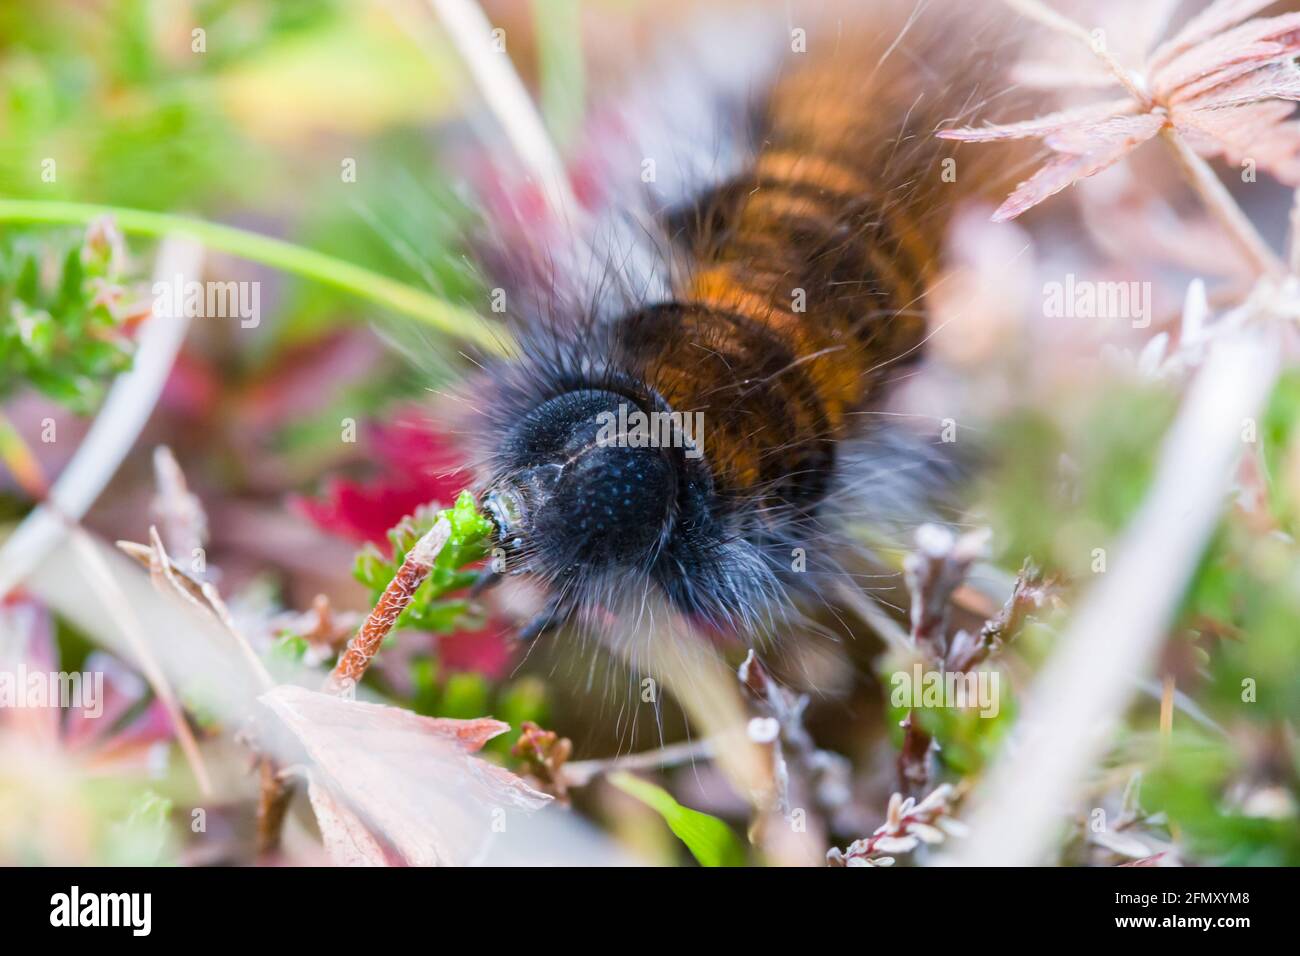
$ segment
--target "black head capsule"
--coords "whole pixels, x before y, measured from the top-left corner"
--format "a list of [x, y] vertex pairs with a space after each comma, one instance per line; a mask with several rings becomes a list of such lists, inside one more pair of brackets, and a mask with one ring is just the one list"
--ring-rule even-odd
[[504, 555], [504, 571], [536, 573], [556, 581], [582, 571], [587, 577], [620, 569], [648, 570], [672, 530], [678, 490], [678, 450], [660, 447], [620, 427], [638, 407], [629, 397], [609, 391], [584, 389], [563, 394], [540, 404], [508, 432], [497, 459], [496, 475], [484, 497], [484, 508], [497, 528], [496, 543]]

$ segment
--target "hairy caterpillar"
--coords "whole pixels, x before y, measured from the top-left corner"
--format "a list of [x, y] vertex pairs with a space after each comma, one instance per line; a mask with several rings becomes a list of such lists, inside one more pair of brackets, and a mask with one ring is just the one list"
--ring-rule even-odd
[[[845, 516], [890, 509], [942, 469], [942, 459], [926, 441], [906, 441], [873, 425], [869, 410], [887, 393], [890, 382], [920, 356], [927, 332], [924, 295], [938, 263], [945, 222], [964, 195], [1001, 184], [997, 171], [970, 167], [953, 181], [934, 133], [942, 124], [968, 120], [1002, 37], [951, 3], [872, 2], [853, 6], [840, 17], [804, 10], [807, 25], [795, 28], [759, 15], [757, 27], [711, 25], [715, 56], [736, 56], [752, 34], [757, 74], [690, 91], [689, 66], [679, 63], [660, 95], [683, 115], [708, 102], [720, 133], [704, 147], [706, 160], [659, 158], [660, 168], [704, 170], [672, 189], [643, 189], [636, 214], [617, 217], [584, 263], [541, 248], [534, 257], [532, 300], [546, 303], [521, 327], [519, 355], [489, 370], [479, 425], [483, 501], [497, 528], [498, 571], [525, 575], [547, 589], [549, 605], [523, 632], [530, 637], [580, 612], [625, 610], [656, 590], [677, 610], [714, 630], [761, 632], [842, 574]], [[596, 285], [567, 295], [564, 271], [604, 265]], [[630, 420], [669, 425], [650, 432], [608, 429]], [[878, 478], [910, 473], [905, 490]], [[629, 140], [646, 132], [632, 121]]]

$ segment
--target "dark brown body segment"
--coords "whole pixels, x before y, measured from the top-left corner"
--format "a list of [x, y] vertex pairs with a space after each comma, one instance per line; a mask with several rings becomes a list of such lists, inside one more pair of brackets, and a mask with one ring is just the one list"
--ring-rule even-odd
[[937, 265], [944, 224], [962, 186], [944, 177], [945, 144], [933, 136], [937, 127], [963, 111], [945, 95], [953, 85], [926, 68], [927, 56], [948, 56], [948, 44], [931, 28], [928, 39], [909, 40], [880, 62], [895, 34], [881, 32], [857, 43], [841, 36], [810, 37], [808, 53], [793, 56], [759, 111], [755, 160], [750, 171], [703, 198], [675, 237], [688, 247], [687, 266], [676, 286], [676, 303], [629, 318], [622, 340], [647, 381], [679, 412], [704, 412], [704, 453], [722, 500], [806, 509], [824, 496], [838, 441], [848, 436], [854, 413], [868, 403], [919, 354], [926, 332], [924, 293]]

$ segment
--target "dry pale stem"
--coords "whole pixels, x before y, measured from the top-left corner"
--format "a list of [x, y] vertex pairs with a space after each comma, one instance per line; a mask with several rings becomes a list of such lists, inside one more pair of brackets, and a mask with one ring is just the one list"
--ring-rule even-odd
[[1193, 187], [1211, 214], [1226, 230], [1231, 238], [1240, 248], [1259, 276], [1279, 277], [1286, 272], [1285, 266], [1259, 234], [1249, 219], [1205, 160], [1194, 151], [1174, 128], [1166, 127], [1160, 134], [1171, 150], [1189, 184]]
[[1086, 45], [1130, 95], [1147, 109], [1151, 105], [1149, 96], [1140, 86], [1130, 71], [1117, 61], [1104, 44], [1085, 27], [1038, 0], [1004, 0], [1006, 4], [1028, 18], [1040, 23], [1055, 31], [1071, 37]]

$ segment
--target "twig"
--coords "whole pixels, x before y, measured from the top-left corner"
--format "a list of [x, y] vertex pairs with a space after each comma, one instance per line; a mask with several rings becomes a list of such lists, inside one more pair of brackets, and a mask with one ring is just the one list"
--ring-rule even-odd
[[714, 748], [711, 740], [703, 739], [675, 744], [649, 751], [621, 756], [566, 763], [564, 767], [565, 782], [570, 789], [585, 786], [597, 777], [612, 772], [651, 769], [664, 769], [714, 757]]
[[81, 528], [73, 528], [70, 539], [74, 549], [82, 559], [89, 584], [112, 614], [118, 619], [120, 629], [135, 655], [137, 663], [168, 716], [179, 743], [203, 794], [207, 796], [212, 793], [211, 782], [191, 730], [166, 678], [149, 647], [147, 641], [141, 637], [141, 625], [134, 611], [115, 581], [103, 557], [98, 552], [96, 542]]
[[896, 763], [899, 785], [902, 790], [910, 795], [914, 795], [923, 791], [928, 785], [932, 775], [931, 771], [932, 753], [934, 746], [933, 736], [917, 723], [915, 711], [909, 710], [900, 725], [903, 731], [903, 737]]
[[437, 557], [450, 538], [452, 526], [445, 515], [439, 517], [431, 529], [423, 535], [407, 553], [401, 565], [359, 630], [344, 651], [327, 681], [326, 690], [338, 694], [347, 693], [358, 684], [399, 616], [410, 603], [416, 591], [429, 574]]
[[[768, 719], [775, 722], [774, 732], [756, 734], [752, 721], [750, 737], [770, 737], [779, 782], [785, 773], [784, 749], [788, 748], [809, 795], [828, 832], [834, 829], [836, 815], [848, 800], [850, 793], [848, 761], [841, 755], [818, 748], [804, 725], [804, 713], [809, 702], [807, 695], [796, 694], [779, 684], [769, 673], [751, 648], [738, 673], [739, 679]], [[789, 807], [781, 806], [781, 810], [786, 813]]]
[[957, 634], [949, 651], [946, 662], [947, 669], [964, 673], [985, 660], [1019, 632], [1029, 614], [1046, 604], [1052, 591], [1052, 584], [1044, 580], [1030, 560], [1026, 559], [1017, 577], [1011, 594], [1000, 610], [986, 621], [975, 637], [962, 630]]
[[1192, 150], [1175, 128], [1168, 126], [1161, 131], [1161, 136], [1172, 152], [1189, 184], [1193, 187], [1210, 213], [1222, 225], [1250, 262], [1259, 276], [1278, 277], [1286, 273], [1286, 268], [1262, 237], [1206, 161]]
[[967, 828], [951, 817], [953, 788], [944, 783], [919, 802], [896, 793], [891, 797], [885, 822], [868, 837], [856, 841], [843, 851], [833, 847], [827, 854], [827, 865], [841, 867], [874, 867], [891, 866], [896, 860], [888, 854], [909, 853], [922, 844], [938, 844], [948, 836], [964, 836]]
[[534, 176], [553, 213], [561, 222], [573, 223], [577, 208], [562, 160], [543, 123], [540, 115], [506, 53], [493, 51], [490, 46], [492, 25], [479, 5], [472, 0], [428, 0], [431, 6], [449, 34], [487, 103], [500, 123], [519, 160]]
[[274, 760], [268, 756], [263, 755], [258, 758], [257, 766], [259, 777], [259, 798], [257, 810], [256, 844], [259, 857], [265, 857], [277, 851], [280, 845], [284, 822], [293, 792], [293, 788]]
[[1115, 59], [1103, 43], [1095, 42], [1093, 35], [1087, 28], [1038, 0], [1003, 0], [1006, 4], [1025, 16], [1047, 27], [1077, 40], [1089, 48], [1099, 60], [1134, 99], [1148, 109], [1152, 105], [1150, 97], [1143, 89], [1132, 73]]
[[[376, 604], [342, 654], [325, 683], [326, 691], [340, 695], [352, 693], [404, 609], [409, 605], [416, 591], [428, 576], [437, 557], [450, 538], [452, 525], [444, 514], [408, 551], [401, 565]], [[283, 820], [295, 788], [270, 758], [264, 757], [259, 762], [261, 787], [258, 809], [258, 847], [261, 854], [268, 854], [278, 848]]]
[[926, 523], [916, 533], [917, 550], [907, 556], [904, 563], [905, 579], [912, 597], [911, 614], [911, 640], [914, 647], [936, 663], [943, 662], [947, 653], [947, 627], [952, 596], [964, 580], [971, 566], [986, 551], [989, 534], [987, 529], [956, 537], [948, 529]]
[[[942, 669], [948, 656], [947, 633], [952, 598], [973, 564], [986, 551], [989, 533], [986, 529], [956, 537], [950, 530], [936, 525], [921, 525], [916, 534], [917, 550], [908, 555], [904, 562], [905, 579], [912, 597], [910, 642], [913, 648], [921, 653], [929, 667]], [[897, 761], [900, 788], [914, 797], [929, 786], [933, 738], [918, 723], [910, 709], [902, 723], [904, 737]]]
[[150, 571], [155, 584], [167, 583], [172, 591], [194, 606], [215, 616], [233, 638], [256, 680], [263, 689], [269, 689], [275, 684], [248, 640], [238, 628], [214, 585], [194, 579], [172, 561], [155, 527], [150, 526], [150, 546], [124, 541], [116, 542], [118, 548]]

